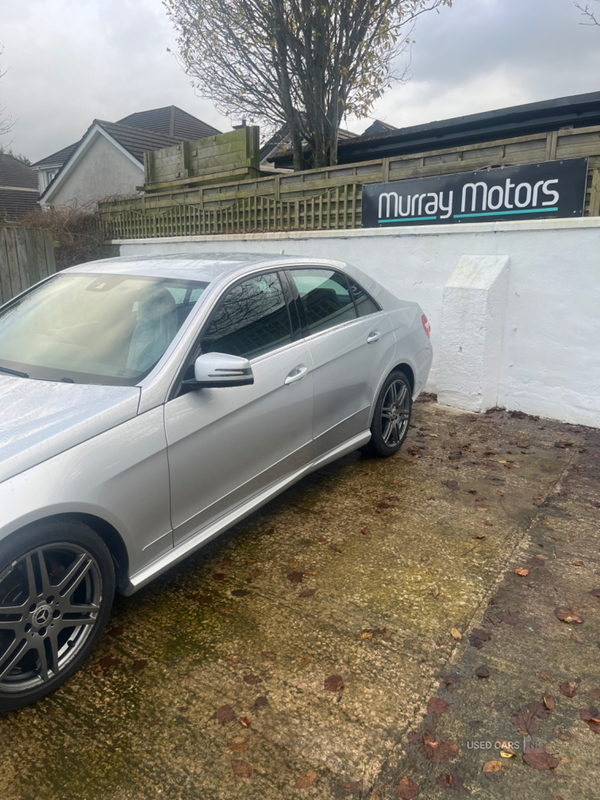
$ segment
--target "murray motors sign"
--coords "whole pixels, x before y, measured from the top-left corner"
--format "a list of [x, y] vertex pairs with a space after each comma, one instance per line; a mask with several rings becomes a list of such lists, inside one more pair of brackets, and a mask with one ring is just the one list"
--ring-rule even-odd
[[487, 170], [364, 186], [362, 197], [362, 227], [380, 227], [408, 225], [452, 224], [466, 222], [575, 217], [583, 215], [587, 173], [587, 158], [567, 160], [513, 167], [495, 168]]

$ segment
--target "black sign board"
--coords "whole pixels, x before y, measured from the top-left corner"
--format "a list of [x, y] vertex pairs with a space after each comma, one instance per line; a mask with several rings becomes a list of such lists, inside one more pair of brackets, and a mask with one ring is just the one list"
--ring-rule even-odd
[[454, 224], [463, 222], [506, 221], [525, 219], [568, 218], [583, 215], [587, 173], [587, 157], [569, 160], [500, 168], [363, 186], [362, 201], [362, 227], [381, 227], [411, 225]]

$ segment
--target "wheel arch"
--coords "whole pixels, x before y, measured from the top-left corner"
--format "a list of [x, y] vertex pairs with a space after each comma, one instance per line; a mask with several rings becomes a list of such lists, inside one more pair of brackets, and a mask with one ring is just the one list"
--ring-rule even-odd
[[95, 515], [79, 512], [50, 514], [25, 525], [10, 534], [10, 538], [17, 536], [23, 531], [37, 527], [47, 522], [78, 521], [88, 526], [103, 540], [111, 555], [114, 563], [117, 589], [121, 590], [128, 584], [129, 566], [129, 558], [127, 548], [121, 535], [115, 527], [102, 518]]
[[401, 362], [393, 367], [388, 374], [396, 370], [400, 370], [405, 374], [409, 381], [411, 389], [411, 394], [414, 394], [415, 386], [415, 376], [413, 368], [409, 364], [405, 362]]

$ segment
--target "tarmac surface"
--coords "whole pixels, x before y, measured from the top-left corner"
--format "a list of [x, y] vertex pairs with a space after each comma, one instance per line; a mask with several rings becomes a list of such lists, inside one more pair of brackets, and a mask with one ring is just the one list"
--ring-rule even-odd
[[468, 797], [495, 800], [596, 800], [600, 795], [600, 431], [495, 410], [481, 415], [453, 411], [424, 400], [415, 405], [411, 430], [401, 453], [388, 461], [352, 454], [312, 475], [132, 598], [118, 598], [104, 637], [82, 670], [54, 695], [32, 707], [0, 717], [0, 800], [144, 800], [154, 797], [211, 800], [318, 800]]

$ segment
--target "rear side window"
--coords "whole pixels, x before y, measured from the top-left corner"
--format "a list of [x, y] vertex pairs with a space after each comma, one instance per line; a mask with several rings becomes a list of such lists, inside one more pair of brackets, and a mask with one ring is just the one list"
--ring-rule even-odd
[[228, 290], [217, 306], [210, 322], [202, 337], [201, 346], [202, 353], [217, 352], [245, 357], [250, 359], [280, 347], [292, 341], [289, 316], [279, 276], [276, 272], [251, 277]]
[[350, 292], [346, 276], [333, 270], [317, 269], [290, 270], [291, 277], [298, 291], [302, 304], [310, 333], [320, 332], [357, 318], [357, 314], [353, 298]]
[[379, 312], [380, 308], [376, 304], [355, 281], [349, 279], [350, 290], [355, 302], [360, 317]]

